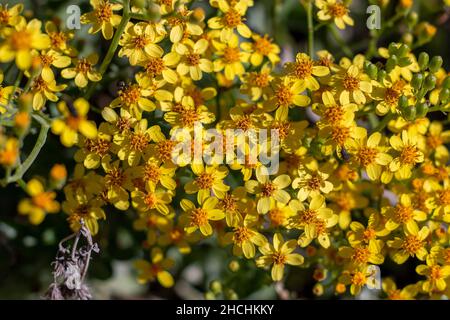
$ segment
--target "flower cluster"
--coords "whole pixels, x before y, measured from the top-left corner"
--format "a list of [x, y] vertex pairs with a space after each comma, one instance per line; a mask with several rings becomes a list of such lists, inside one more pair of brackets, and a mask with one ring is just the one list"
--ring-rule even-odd
[[[287, 265], [313, 269], [317, 295], [326, 290], [339, 294], [356, 294], [373, 280], [373, 265], [381, 266], [389, 259], [398, 264], [414, 261], [419, 281], [398, 289], [393, 278], [382, 279], [384, 297], [395, 299], [450, 296], [450, 203], [449, 152], [450, 132], [441, 121], [431, 120], [431, 112], [450, 111], [450, 79], [440, 57], [431, 58], [424, 52], [416, 57], [408, 45], [396, 42], [373, 53], [379, 57], [377, 64], [361, 54], [336, 60], [329, 51], [298, 53], [292, 61], [281, 62], [279, 46], [269, 36], [255, 33], [246, 24], [246, 14], [254, 0], [209, 0], [214, 15], [206, 17], [205, 11], [186, 0], [154, 1], [153, 11], [157, 18], [147, 16], [148, 8], [100, 0], [91, 0], [92, 11], [82, 16], [82, 23], [89, 25], [91, 34], [99, 33], [114, 46], [97, 68], [98, 54], [80, 56], [71, 42], [73, 34], [48, 21], [42, 32], [42, 23], [35, 19], [28, 21], [21, 15], [22, 6], [0, 7], [0, 46], [0, 62], [15, 64], [20, 79], [14, 85], [0, 87], [2, 122], [9, 129], [0, 131], [0, 163], [5, 169], [5, 183], [20, 181], [31, 198], [20, 202], [19, 212], [30, 216], [31, 223], [40, 224], [47, 213], [59, 212], [60, 204], [54, 200], [56, 194], [36, 179], [23, 183], [22, 177], [27, 159], [21, 164], [20, 149], [33, 119], [41, 125], [41, 132], [51, 129], [65, 147], [76, 146], [74, 171], [63, 188], [65, 199], [60, 205], [72, 229], [80, 230], [82, 220], [93, 235], [99, 231], [99, 220], [114, 219], [112, 212], [125, 211], [135, 218], [133, 227], [147, 235], [143, 245], [149, 256], [135, 262], [140, 283], [158, 280], [162, 286], [169, 287], [175, 283], [170, 271], [175, 262], [165, 254], [169, 248], [177, 248], [180, 254], [187, 255], [205, 238], [215, 238], [217, 246], [240, 259], [254, 260], [255, 266], [269, 270], [273, 281], [283, 281]], [[229, 129], [239, 130], [234, 142], [245, 152], [246, 161], [225, 160], [211, 153], [199, 162], [174, 161], [173, 154], [178, 143], [186, 140], [188, 134], [203, 150], [212, 150], [208, 127], [223, 133]], [[133, 72], [129, 79], [118, 84], [115, 98], [105, 105], [90, 107], [89, 99], [99, 81], [105, 77], [111, 54], [127, 60]], [[317, 17], [322, 24], [334, 23], [340, 29], [354, 25], [347, 6], [338, 0], [316, 0]], [[250, 162], [248, 157], [266, 152], [273, 142], [271, 137], [254, 142], [250, 133], [259, 133], [266, 130], [277, 132], [279, 147], [275, 151], [279, 156], [279, 171], [270, 172], [262, 161]], [[418, 31], [418, 42], [432, 35], [431, 28], [417, 22], [410, 27]], [[65, 173], [58, 167], [52, 175], [65, 180]], [[18, 89], [23, 75], [28, 79], [23, 89]]]

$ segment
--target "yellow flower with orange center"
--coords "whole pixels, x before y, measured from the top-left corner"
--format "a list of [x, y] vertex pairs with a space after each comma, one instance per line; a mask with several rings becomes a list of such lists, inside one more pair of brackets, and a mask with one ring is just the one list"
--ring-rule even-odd
[[81, 23], [86, 24], [92, 24], [89, 30], [89, 33], [94, 34], [101, 30], [103, 37], [108, 40], [112, 38], [114, 33], [114, 27], [117, 27], [122, 19], [120, 15], [113, 14], [115, 10], [116, 11], [122, 9], [122, 5], [118, 3], [112, 3], [107, 0], [90, 0], [90, 3], [94, 10], [81, 16]]

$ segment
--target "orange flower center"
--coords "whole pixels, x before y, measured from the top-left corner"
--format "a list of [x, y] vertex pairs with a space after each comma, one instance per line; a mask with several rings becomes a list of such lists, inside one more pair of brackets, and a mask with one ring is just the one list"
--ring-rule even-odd
[[160, 75], [165, 68], [164, 62], [162, 58], [153, 58], [153, 57], [149, 59], [145, 67], [146, 74], [153, 78], [154, 77]]
[[335, 17], [339, 18], [342, 17], [347, 14], [348, 10], [343, 4], [339, 3], [335, 3], [335, 4], [329, 6], [329, 10], [332, 16]]
[[161, 169], [156, 165], [152, 163], [147, 163], [144, 167], [143, 172], [144, 170], [143, 175], [144, 181], [150, 181], [155, 183], [159, 181], [161, 174]]
[[97, 19], [102, 22], [108, 22], [112, 16], [113, 14], [112, 8], [111, 4], [107, 1], [100, 3], [98, 8], [95, 9], [94, 13]]
[[307, 185], [310, 190], [319, 190], [321, 185], [322, 181], [321, 177], [316, 174], [315, 174], [307, 181]]
[[129, 85], [124, 88], [124, 89], [119, 91], [119, 96], [122, 101], [127, 105], [129, 106], [137, 103], [141, 96], [141, 90], [139, 86], [140, 85], [134, 84], [133, 85]]
[[111, 187], [115, 186], [116, 187], [121, 187], [124, 182], [126, 177], [124, 173], [121, 169], [117, 168], [112, 168], [105, 177], [105, 182], [107, 186]]
[[343, 108], [341, 106], [337, 105], [333, 105], [326, 108], [324, 112], [324, 118], [329, 122], [332, 124], [335, 124], [343, 120], [345, 112]]
[[251, 237], [251, 233], [248, 228], [244, 227], [238, 227], [234, 230], [233, 239], [235, 243], [241, 244], [245, 241], [249, 240]]
[[200, 62], [200, 56], [199, 54], [191, 53], [192, 54], [188, 54], [186, 57], [187, 64], [190, 66], [197, 66]]
[[253, 47], [255, 51], [261, 54], [266, 56], [270, 54], [272, 49], [272, 44], [267, 35], [265, 35], [265, 36], [258, 39], [254, 42]]
[[236, 126], [236, 128], [243, 129], [241, 130], [246, 131], [253, 127], [252, 120], [251, 122], [251, 118], [249, 115], [245, 115], [236, 120], [235, 124]]
[[269, 83], [269, 75], [266, 73], [252, 73], [251, 82], [251, 83], [260, 88], [267, 87]]
[[378, 153], [377, 149], [368, 147], [364, 147], [360, 148], [357, 154], [357, 157], [359, 161], [363, 166], [367, 166], [373, 163], [375, 160]]
[[203, 172], [195, 179], [195, 183], [199, 186], [200, 189], [208, 189], [212, 188], [214, 182], [214, 178], [212, 174], [204, 172]]
[[196, 110], [191, 108], [182, 108], [184, 109], [180, 110], [181, 119], [181, 123], [183, 127], [192, 127], [196, 121], [197, 122], [200, 118], [200, 117]]
[[226, 12], [223, 18], [223, 21], [226, 27], [231, 28], [233, 28], [241, 24], [242, 22], [242, 18], [240, 14], [235, 9], [231, 8], [228, 12]]
[[362, 272], [358, 271], [353, 276], [351, 282], [352, 280], [352, 284], [354, 284], [356, 286], [361, 286], [365, 285], [366, 281], [366, 277]]
[[412, 145], [408, 145], [403, 148], [403, 149], [400, 155], [400, 160], [402, 164], [411, 165], [415, 164], [420, 154], [419, 150], [416, 146]]
[[226, 211], [236, 211], [237, 209], [237, 205], [236, 200], [232, 195], [227, 193], [228, 194], [225, 194], [224, 198], [220, 200], [220, 207]]
[[450, 190], [443, 190], [438, 192], [438, 201], [440, 205], [444, 205], [445, 206], [450, 205]]
[[277, 208], [270, 210], [268, 213], [269, 218], [271, 221], [273, 225], [278, 226], [282, 225], [285, 221], [286, 219], [285, 215], [283, 211]]
[[79, 73], [86, 74], [91, 70], [92, 66], [90, 62], [85, 58], [83, 58], [79, 60], [76, 67], [76, 72]]
[[12, 34], [11, 39], [11, 45], [15, 52], [16, 51], [23, 50], [27, 50], [31, 48], [32, 38], [31, 34], [28, 31], [24, 30], [20, 30], [22, 31], [17, 31]]
[[359, 89], [360, 80], [348, 74], [346, 74], [343, 80], [343, 86], [345, 90], [351, 92], [356, 90]]
[[236, 48], [228, 47], [224, 49], [223, 55], [223, 59], [226, 64], [231, 64], [240, 60], [240, 52], [239, 48]]
[[266, 182], [268, 183], [263, 184], [261, 188], [261, 190], [262, 196], [267, 197], [271, 196], [276, 189], [275, 185], [271, 182]]
[[428, 145], [429, 145], [431, 149], [435, 149], [444, 143], [440, 136], [436, 135], [429, 135], [426, 140]]
[[287, 258], [285, 257], [287, 256], [279, 252], [277, 252], [272, 254], [272, 258], [274, 262], [274, 264], [281, 265], [285, 264]]
[[354, 251], [351, 257], [351, 260], [359, 264], [365, 264], [368, 260], [370, 256], [370, 252], [368, 248], [364, 248], [363, 247], [359, 248], [354, 248]]
[[139, 133], [134, 133], [131, 137], [130, 141], [130, 145], [132, 149], [138, 151], [142, 152], [148, 145], [149, 141], [146, 135]]
[[413, 235], [408, 235], [404, 240], [402, 244], [402, 248], [409, 254], [411, 255], [414, 254], [422, 248], [423, 246], [422, 242], [417, 236]]
[[331, 136], [332, 140], [336, 142], [337, 144], [341, 146], [344, 145], [345, 141], [349, 138], [350, 134], [350, 130], [348, 127], [334, 126], [332, 127]]
[[300, 219], [302, 223], [306, 224], [310, 224], [313, 223], [317, 220], [317, 213], [315, 210], [309, 209], [305, 209], [307, 210], [302, 211]]
[[8, 24], [10, 17], [9, 12], [8, 14], [8, 10], [4, 9], [0, 11], [0, 24]]
[[43, 91], [47, 90], [47, 84], [44, 79], [40, 76], [34, 80], [32, 87], [32, 90], [35, 91], [43, 92]]
[[156, 206], [157, 202], [157, 198], [155, 194], [152, 193], [148, 193], [144, 198], [144, 202], [146, 206], [150, 209], [154, 209]]
[[398, 219], [396, 220], [402, 223], [405, 223], [409, 221], [413, 218], [413, 208], [409, 206], [404, 206], [400, 204], [397, 204], [394, 210], [395, 214], [395, 218]]
[[111, 144], [109, 141], [102, 139], [98, 139], [92, 140], [94, 139], [87, 139], [85, 143], [85, 146], [88, 151], [96, 154], [102, 157], [108, 153]]
[[166, 141], [162, 141], [157, 144], [157, 148], [159, 155], [159, 156], [163, 161], [167, 161], [171, 159], [172, 157], [172, 151], [175, 145], [175, 141], [169, 140], [164, 140]]
[[289, 87], [284, 85], [279, 85], [275, 93], [275, 95], [277, 102], [277, 106], [289, 106], [291, 103], [292, 105], [293, 97], [293, 93], [291, 92]]
[[197, 208], [191, 211], [191, 220], [190, 222], [192, 226], [200, 226], [204, 225], [208, 223], [207, 211], [201, 208]]
[[312, 73], [313, 67], [313, 62], [311, 59], [307, 58], [300, 58], [302, 59], [298, 59], [294, 65], [294, 73], [296, 77], [300, 79], [304, 79], [310, 77]]
[[290, 131], [291, 123], [288, 121], [279, 121], [273, 124], [272, 123], [271, 129], [277, 130], [280, 140], [282, 140], [286, 138], [289, 135]]

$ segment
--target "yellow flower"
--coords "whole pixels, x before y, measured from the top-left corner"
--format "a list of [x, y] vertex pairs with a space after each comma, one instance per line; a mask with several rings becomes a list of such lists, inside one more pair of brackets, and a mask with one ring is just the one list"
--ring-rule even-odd
[[76, 49], [68, 45], [67, 41], [73, 38], [73, 31], [60, 31], [57, 27], [53, 21], [47, 21], [45, 25], [45, 30], [50, 39], [50, 44], [51, 42], [50, 48], [56, 51], [63, 53], [72, 57], [76, 54]]
[[416, 296], [418, 292], [418, 288], [416, 284], [406, 286], [402, 289], [398, 289], [397, 286], [394, 281], [390, 278], [386, 278], [382, 280], [382, 287], [383, 291], [386, 293], [388, 299], [391, 300], [413, 300], [415, 296]]
[[253, 34], [252, 37], [253, 42], [244, 42], [239, 46], [246, 52], [250, 53], [250, 57], [249, 62], [254, 66], [258, 66], [262, 64], [265, 57], [267, 57], [273, 66], [281, 60], [279, 56], [280, 50], [279, 46], [273, 43], [271, 39], [269, 39], [267, 34], [263, 36], [257, 34]]
[[276, 232], [273, 238], [273, 245], [269, 243], [263, 246], [259, 247], [259, 251], [264, 255], [255, 260], [258, 267], [266, 267], [272, 265], [271, 274], [273, 281], [281, 281], [283, 277], [286, 264], [296, 266], [300, 265], [304, 263], [304, 257], [297, 253], [293, 253], [297, 246], [296, 240], [289, 240], [285, 242], [281, 234]]
[[98, 55], [96, 53], [92, 53], [86, 58], [77, 58], [73, 59], [73, 63], [75, 67], [67, 68], [62, 70], [61, 74], [63, 78], [68, 79], [75, 78], [75, 83], [77, 87], [84, 88], [88, 84], [88, 80], [95, 82], [99, 82], [102, 78], [101, 74], [95, 70], [93, 66], [97, 63], [98, 59]]
[[213, 229], [209, 221], [212, 220], [214, 221], [221, 220], [226, 216], [223, 211], [217, 208], [219, 200], [214, 197], [209, 197], [201, 203], [201, 207], [195, 207], [194, 203], [186, 199], [182, 199], [180, 204], [184, 214], [180, 216], [180, 220], [185, 226], [185, 230], [189, 235], [199, 229], [202, 234], [206, 237], [212, 235]]
[[70, 193], [66, 193], [66, 200], [62, 204], [62, 209], [70, 216], [66, 219], [69, 222], [70, 226], [73, 231], [78, 231], [81, 226], [81, 219], [93, 235], [97, 234], [99, 228], [97, 220], [102, 219], [106, 219], [105, 213], [101, 207], [104, 206], [104, 202], [97, 198], [90, 198], [86, 195], [77, 195]]
[[51, 101], [55, 102], [59, 99], [55, 93], [63, 90], [68, 86], [64, 84], [57, 85], [55, 80], [53, 79], [47, 81], [42, 78], [42, 76], [37, 76], [33, 81], [31, 87], [31, 92], [33, 95], [33, 110], [41, 110], [44, 106], [47, 100], [47, 99]]
[[3, 86], [1, 83], [3, 82], [4, 78], [3, 72], [0, 72], [0, 114], [2, 114], [6, 112], [7, 111], [8, 103], [12, 94], [13, 94], [15, 90], [15, 86]]
[[173, 266], [174, 262], [172, 259], [164, 258], [163, 251], [159, 248], [153, 248], [151, 252], [151, 263], [147, 261], [142, 259], [135, 261], [134, 265], [137, 270], [138, 268], [138, 283], [144, 284], [150, 281], [157, 279], [162, 286], [166, 288], [172, 287], [174, 283], [173, 276], [166, 270]]
[[359, 105], [365, 104], [368, 96], [372, 91], [372, 85], [367, 75], [360, 70], [358, 66], [351, 64], [348, 68], [344, 68], [339, 71], [332, 79], [332, 83], [336, 88], [341, 104], [348, 104], [352, 101]]
[[354, 247], [344, 246], [340, 246], [338, 253], [340, 257], [344, 258], [349, 268], [354, 268], [363, 267], [369, 263], [374, 264], [382, 264], [384, 261], [384, 257], [381, 253], [383, 243], [380, 239], [375, 241], [371, 242], [368, 246], [360, 245]]
[[22, 200], [19, 204], [18, 208], [18, 212], [23, 215], [28, 215], [29, 220], [32, 224], [36, 225], [40, 224], [48, 213], [55, 213], [59, 212], [60, 208], [59, 203], [55, 200], [56, 196], [56, 193], [51, 191], [45, 191], [43, 184], [37, 179], [32, 179], [27, 183], [26, 188], [27, 193], [29, 194], [31, 198]]
[[140, 77], [147, 78], [150, 80], [155, 80], [158, 82], [164, 80], [171, 84], [175, 84], [179, 79], [178, 74], [172, 69], [176, 66], [179, 61], [179, 56], [175, 52], [171, 52], [163, 56], [164, 53], [155, 57], [149, 56], [144, 59], [140, 64], [145, 70], [140, 74]]
[[189, 21], [191, 16], [194, 11], [187, 9], [185, 5], [180, 5], [178, 8], [176, 13], [171, 15], [167, 20], [167, 22], [170, 27], [170, 33], [169, 38], [172, 43], [176, 44], [183, 40], [192, 36], [198, 36], [202, 35], [203, 31], [202, 27]]
[[208, 20], [208, 26], [212, 29], [221, 29], [220, 37], [222, 42], [226, 42], [230, 40], [234, 34], [235, 28], [239, 34], [245, 38], [251, 38], [252, 33], [248, 26], [243, 22], [244, 20], [243, 16], [245, 15], [247, 9], [242, 2], [234, 6], [231, 5], [224, 1], [218, 1], [219, 10], [223, 12], [223, 16], [219, 17], [214, 17]]
[[346, 5], [339, 0], [315, 0], [316, 6], [320, 9], [317, 14], [319, 20], [323, 21], [327, 21], [333, 19], [334, 22], [339, 29], [345, 29], [346, 24], [350, 26], [354, 25], [353, 19], [348, 15], [349, 11]]
[[392, 260], [398, 264], [402, 264], [410, 257], [416, 257], [421, 261], [425, 260], [428, 253], [425, 247], [426, 244], [425, 241], [428, 236], [430, 232], [427, 227], [423, 227], [422, 229], [418, 231], [415, 229], [411, 232], [405, 229], [405, 235], [401, 237], [397, 237], [392, 240], [387, 241], [388, 246], [395, 250], [391, 253]]
[[346, 285], [350, 285], [350, 292], [352, 295], [356, 295], [360, 292], [362, 287], [368, 284], [374, 285], [375, 278], [373, 274], [373, 269], [369, 269], [367, 265], [363, 266], [363, 267], [349, 271], [350, 270], [345, 270], [338, 279], [339, 282]]
[[203, 39], [199, 39], [196, 43], [190, 40], [185, 42], [184, 44], [178, 44], [175, 49], [177, 53], [181, 56], [181, 60], [177, 66], [177, 71], [182, 77], [189, 73], [190, 78], [195, 81], [202, 79], [203, 75], [202, 71], [203, 72], [212, 72], [213, 66], [212, 62], [204, 57], [204, 55], [207, 49], [209, 44], [207, 40]]
[[330, 166], [325, 166], [319, 167], [318, 162], [314, 160], [306, 164], [304, 169], [300, 169], [298, 173], [299, 177], [294, 179], [292, 183], [292, 189], [299, 189], [297, 197], [300, 201], [304, 201], [309, 197], [314, 197], [322, 193], [327, 194], [331, 192], [334, 187], [332, 183], [328, 180], [331, 170]]
[[107, 0], [90, 0], [90, 3], [94, 10], [94, 11], [81, 15], [81, 23], [86, 24], [92, 24], [91, 28], [89, 29], [89, 33], [94, 34], [101, 30], [104, 38], [108, 40], [112, 38], [114, 31], [114, 27], [117, 27], [122, 19], [121, 16], [114, 14], [114, 10], [115, 11], [122, 9], [122, 5], [117, 3], [111, 3]]
[[15, 5], [10, 8], [8, 8], [8, 4], [4, 5], [0, 5], [0, 26], [2, 27], [13, 26], [20, 24], [21, 23], [26, 19], [19, 14], [23, 11], [23, 4], [20, 3]]
[[318, 82], [314, 77], [323, 77], [329, 74], [330, 72], [329, 68], [325, 66], [319, 65], [315, 65], [313, 60], [305, 53], [298, 53], [296, 56], [296, 61], [292, 63], [287, 63], [285, 66], [288, 75], [292, 77], [294, 81], [298, 81], [307, 88], [314, 91], [319, 89], [320, 86]]
[[426, 276], [427, 280], [423, 281], [422, 285], [422, 289], [427, 293], [431, 294], [435, 291], [442, 291], [446, 289], [447, 285], [446, 280], [450, 275], [450, 265], [441, 266], [437, 264], [431, 259], [427, 259], [427, 265], [418, 265], [416, 268], [416, 272], [420, 275]]
[[271, 74], [272, 71], [268, 63], [263, 65], [259, 71], [252, 72], [248, 72], [242, 75], [242, 79], [241, 92], [245, 94], [250, 97], [252, 101], [256, 101], [263, 97], [263, 93], [267, 90], [273, 78]]
[[169, 214], [169, 209], [168, 205], [172, 200], [171, 194], [166, 190], [160, 189], [156, 189], [156, 185], [150, 181], [145, 184], [145, 192], [140, 190], [135, 190], [131, 192], [132, 202], [133, 207], [140, 211], [144, 213], [152, 210], [156, 210], [162, 214]]
[[289, 203], [289, 207], [297, 214], [290, 218], [289, 227], [304, 230], [304, 233], [299, 237], [298, 242], [302, 247], [306, 247], [316, 238], [318, 238], [319, 243], [322, 247], [327, 248], [329, 247], [331, 243], [327, 229], [332, 227], [338, 223], [338, 216], [329, 208], [326, 207], [325, 198], [321, 195], [317, 195], [310, 199], [309, 207], [307, 207], [301, 202], [297, 200], [293, 200]]
[[14, 166], [17, 162], [19, 154], [19, 143], [17, 139], [12, 137], [6, 138], [6, 142], [0, 144], [0, 164], [6, 167], [10, 167]]
[[87, 120], [87, 114], [89, 110], [89, 103], [82, 98], [79, 98], [73, 102], [73, 106], [68, 106], [66, 102], [62, 102], [58, 103], [58, 109], [63, 115], [64, 119], [57, 119], [53, 120], [51, 127], [53, 133], [60, 136], [61, 143], [67, 147], [73, 146], [78, 140], [78, 132], [80, 133], [89, 139], [94, 139], [97, 135], [97, 129], [95, 123], [92, 121]]
[[417, 234], [419, 231], [419, 229], [416, 221], [425, 221], [427, 217], [426, 213], [414, 208], [411, 201], [411, 197], [407, 194], [402, 194], [399, 198], [399, 203], [395, 207], [391, 207], [383, 208], [382, 214], [387, 218], [385, 228], [391, 231], [396, 229], [402, 224], [410, 234]]
[[102, 160], [102, 166], [105, 173], [104, 180], [104, 184], [106, 191], [106, 197], [110, 203], [114, 205], [117, 209], [122, 210], [128, 209], [129, 205], [129, 195], [127, 191], [134, 189], [131, 180], [131, 169], [129, 168], [123, 169], [120, 164], [120, 160], [115, 161], [111, 163], [111, 155], [106, 155]]
[[197, 177], [192, 181], [188, 182], [184, 187], [187, 194], [192, 194], [197, 193], [197, 199], [199, 203], [203, 203], [208, 197], [214, 196], [220, 199], [224, 198], [225, 194], [230, 188], [228, 185], [224, 184], [223, 179], [225, 179], [228, 174], [228, 170], [223, 166], [216, 167], [214, 166], [205, 166], [201, 164], [192, 164], [191, 168], [193, 172]]
[[449, 152], [445, 145], [450, 142], [450, 130], [444, 130], [442, 123], [436, 121], [432, 121], [428, 129], [428, 132], [426, 136], [426, 148], [423, 150], [428, 157], [432, 154], [434, 154], [434, 158], [441, 163], [448, 163], [449, 157]]
[[132, 23], [128, 24], [126, 29], [119, 42], [122, 47], [117, 55], [120, 57], [124, 56], [128, 57], [131, 65], [137, 65], [148, 57], [160, 58], [164, 54], [164, 50], [156, 44], [157, 39], [155, 31], [152, 25], [148, 23], [140, 22], [133, 25]]
[[13, 27], [5, 28], [2, 33], [5, 41], [0, 44], [0, 62], [8, 62], [14, 59], [17, 66], [20, 70], [27, 70], [32, 65], [32, 50], [40, 50], [47, 49], [50, 45], [50, 40], [48, 35], [40, 33], [42, 24], [38, 19], [32, 19], [27, 25], [23, 19]]
[[236, 256], [241, 256], [242, 252], [246, 258], [250, 259], [254, 257], [256, 252], [255, 245], [259, 247], [264, 246], [267, 241], [265, 237], [261, 234], [255, 230], [258, 220], [258, 216], [254, 214], [248, 213], [243, 218], [240, 214], [236, 220], [232, 232], [228, 232], [225, 236], [225, 242], [229, 243], [233, 243], [233, 254]]
[[99, 127], [97, 131], [97, 135], [94, 139], [85, 138], [84, 136], [78, 137], [79, 139], [78, 144], [79, 148], [74, 156], [75, 161], [82, 162], [87, 169], [95, 169], [99, 167], [101, 163], [102, 158], [111, 151], [112, 152], [117, 153], [117, 146], [112, 143], [112, 126], [106, 122], [102, 122]]
[[58, 68], [64, 68], [71, 64], [71, 60], [69, 56], [65, 56], [58, 52], [53, 50], [47, 50], [49, 51], [44, 51], [40, 53], [39, 57], [41, 69], [41, 75], [44, 80], [49, 81], [54, 80], [54, 74], [51, 68], [51, 66]]
[[356, 165], [365, 169], [368, 176], [371, 180], [377, 180], [380, 176], [382, 172], [382, 167], [390, 164], [392, 160], [392, 157], [386, 153], [387, 147], [383, 146], [383, 136], [378, 132], [376, 132], [367, 137], [367, 132], [363, 127], [358, 127], [355, 131], [354, 139], [348, 141], [347, 146], [348, 150], [352, 155], [352, 161]]
[[258, 213], [263, 214], [267, 213], [270, 209], [272, 202], [276, 201], [280, 202], [284, 204], [288, 203], [290, 199], [289, 193], [283, 189], [287, 188], [291, 184], [291, 180], [289, 176], [285, 174], [277, 176], [274, 180], [270, 180], [268, 171], [265, 167], [261, 166], [256, 169], [256, 176], [257, 180], [250, 180], [245, 182], [245, 187], [248, 192], [257, 196], [257, 209]]
[[217, 72], [224, 70], [225, 78], [231, 81], [237, 76], [241, 75], [246, 71], [242, 63], [248, 61], [249, 54], [245, 52], [241, 52], [239, 48], [238, 37], [234, 34], [227, 42], [223, 42], [213, 41], [213, 44], [216, 50], [218, 57], [214, 62], [214, 71]]
[[418, 143], [418, 138], [417, 134], [407, 130], [403, 130], [401, 134], [401, 138], [397, 135], [392, 136], [390, 139], [390, 144], [395, 151], [396, 151], [396, 155], [393, 160], [389, 165], [389, 169], [393, 172], [395, 172], [395, 177], [400, 180], [408, 179], [412, 175], [412, 170], [416, 163], [420, 163], [424, 161], [424, 155], [419, 149], [417, 145]]

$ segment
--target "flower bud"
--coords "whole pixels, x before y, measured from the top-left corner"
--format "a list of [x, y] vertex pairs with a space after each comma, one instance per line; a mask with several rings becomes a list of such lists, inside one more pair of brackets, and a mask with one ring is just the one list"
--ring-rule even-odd
[[405, 96], [403, 95], [399, 97], [398, 102], [398, 107], [401, 111], [402, 110], [408, 107], [408, 98]]
[[415, 90], [419, 90], [421, 88], [423, 80], [423, 74], [419, 73], [415, 74], [414, 74], [411, 80], [411, 85]]
[[426, 88], [429, 92], [430, 91], [435, 88], [437, 79], [435, 78], [437, 77], [432, 74], [429, 74], [426, 78], [424, 84], [425, 90]]
[[425, 117], [429, 109], [429, 108], [427, 103], [417, 103], [415, 108], [416, 110], [416, 117], [421, 118]]
[[237, 300], [239, 298], [237, 294], [234, 290], [230, 289], [227, 289], [225, 292], [225, 297], [230, 300]]
[[411, 121], [415, 119], [416, 115], [416, 110], [415, 106], [411, 106], [411, 107], [406, 108], [403, 110], [402, 111], [402, 116], [407, 120]]
[[410, 65], [411, 63], [411, 59], [410, 61], [409, 57], [403, 57], [399, 59], [398, 64], [401, 67], [405, 67]]
[[397, 53], [399, 57], [404, 57], [408, 54], [409, 50], [410, 49], [408, 45], [404, 44], [402, 44], [399, 48]]
[[367, 69], [367, 71], [366, 71], [369, 76], [372, 80], [376, 80], [377, 78], [378, 73], [378, 69], [374, 64], [370, 64]]
[[395, 67], [398, 63], [398, 59], [396, 55], [393, 55], [387, 60], [385, 70], [386, 68], [386, 72], [390, 73]]
[[421, 71], [425, 70], [428, 66], [429, 60], [429, 55], [425, 52], [421, 52], [419, 55], [418, 59], [418, 63]]
[[208, 290], [205, 294], [205, 299], [208, 300], [215, 300], [215, 296], [213, 292], [209, 291]]
[[210, 290], [216, 295], [221, 293], [222, 291], [222, 285], [220, 281], [216, 280], [210, 283]]
[[378, 82], [381, 82], [379, 83], [383, 82], [387, 75], [386, 71], [384, 70], [379, 70], [378, 73]]
[[429, 68], [432, 73], [436, 73], [441, 67], [443, 62], [443, 60], [441, 56], [435, 56], [431, 59], [430, 63]]
[[398, 48], [396, 43], [392, 42], [393, 43], [390, 43], [388, 47], [388, 51], [390, 55], [391, 56], [397, 54]]
[[407, 22], [410, 27], [413, 27], [416, 23], [417, 25], [418, 19], [418, 14], [415, 12], [410, 12], [407, 16]]
[[441, 103], [446, 103], [448, 100], [450, 96], [450, 89], [446, 88], [443, 88], [440, 93], [439, 96], [439, 100], [440, 98]]
[[450, 76], [447, 76], [445, 80], [443, 81], [442, 86], [443, 88], [447, 88], [450, 89]]
[[407, 32], [408, 33], [403, 34], [402, 39], [402, 41], [406, 44], [411, 45], [413, 41], [413, 37], [411, 33]]
[[239, 262], [235, 260], [233, 260], [229, 263], [228, 268], [231, 270], [229, 271], [235, 272], [239, 271], [240, 267]]

